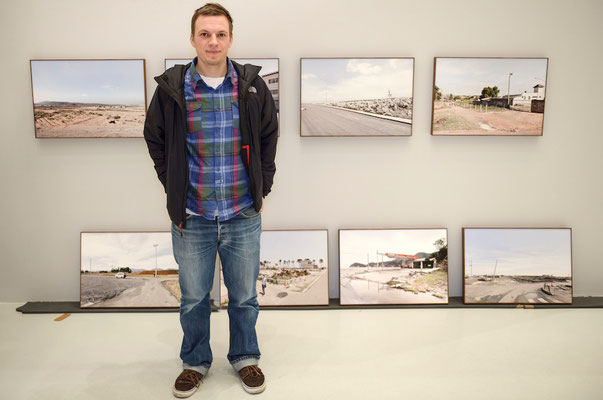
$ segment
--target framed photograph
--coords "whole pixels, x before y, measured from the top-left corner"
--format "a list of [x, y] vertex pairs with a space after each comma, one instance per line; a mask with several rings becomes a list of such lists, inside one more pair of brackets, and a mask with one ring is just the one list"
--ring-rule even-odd
[[[277, 117], [280, 123], [279, 100], [280, 89], [279, 74], [279, 58], [231, 58], [232, 60], [241, 64], [253, 64], [261, 67], [259, 74], [265, 82], [273, 97], [277, 112]], [[192, 59], [165, 58], [165, 70], [179, 64], [185, 65], [192, 61]]]
[[300, 83], [301, 87], [300, 136], [408, 136], [412, 135], [414, 58], [392, 57], [388, 58], [300, 58]]
[[146, 111], [145, 59], [82, 59], [58, 60], [30, 60], [35, 131], [36, 138], [142, 138]]
[[463, 228], [463, 288], [465, 304], [572, 304], [572, 233], [570, 228]]
[[[257, 298], [259, 306], [306, 306], [329, 305], [328, 250], [328, 232], [325, 228], [317, 230], [264, 230], [261, 235], [260, 256], [260, 270], [257, 282]], [[228, 304], [228, 293], [221, 270], [221, 306], [225, 308]]]
[[542, 136], [543, 126], [548, 64], [548, 58], [489, 58], [455, 57], [435, 57], [434, 62], [434, 77], [432, 119], [432, 135], [473, 135], [496, 136]]
[[421, 304], [448, 304], [448, 276], [447, 231], [444, 227], [436, 229], [339, 229], [340, 305], [398, 305]]
[[181, 295], [178, 279], [178, 266], [173, 256], [171, 232], [81, 232], [80, 302], [80, 308], [128, 308], [179, 307]]

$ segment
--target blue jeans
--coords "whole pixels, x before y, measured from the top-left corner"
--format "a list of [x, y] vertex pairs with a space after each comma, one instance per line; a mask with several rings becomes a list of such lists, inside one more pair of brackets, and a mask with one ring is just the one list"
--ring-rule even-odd
[[186, 227], [180, 232], [178, 227], [172, 223], [172, 240], [175, 259], [179, 266], [179, 280], [181, 292], [180, 321], [184, 335], [180, 355], [185, 369], [193, 369], [205, 375], [212, 363], [212, 354], [209, 342], [210, 334], [210, 292], [213, 282], [216, 257], [217, 252], [220, 257], [225, 283], [228, 290], [229, 300], [228, 309], [230, 332], [230, 345], [227, 357], [236, 372], [247, 365], [257, 365], [260, 357], [255, 327], [259, 311], [256, 289], [256, 284], [259, 274], [261, 224], [261, 216], [252, 206], [231, 219], [224, 221], [211, 221], [200, 216], [192, 215], [187, 217]]

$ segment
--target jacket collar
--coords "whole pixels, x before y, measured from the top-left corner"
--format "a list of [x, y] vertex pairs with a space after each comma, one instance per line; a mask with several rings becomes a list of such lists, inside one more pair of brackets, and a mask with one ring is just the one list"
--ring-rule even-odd
[[[170, 68], [160, 75], [154, 78], [158, 85], [160, 87], [178, 103], [183, 110], [185, 109], [184, 100], [184, 81], [186, 72], [191, 65], [192, 61], [185, 65], [176, 65]], [[257, 77], [261, 67], [255, 65], [249, 64], [242, 65], [236, 62], [231, 60], [231, 63], [237, 74], [238, 78], [239, 94], [239, 98], [245, 97], [252, 82]]]

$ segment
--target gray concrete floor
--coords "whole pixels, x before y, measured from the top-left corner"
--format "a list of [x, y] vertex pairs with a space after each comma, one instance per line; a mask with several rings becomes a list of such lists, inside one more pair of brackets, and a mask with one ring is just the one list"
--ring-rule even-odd
[[[372, 310], [261, 311], [257, 329], [262, 353], [261, 367], [267, 377], [267, 390], [256, 398], [269, 399], [529, 399], [602, 399], [603, 392], [603, 309], [376, 309]], [[130, 313], [74, 314], [60, 322], [53, 321], [59, 314], [24, 315], [14, 310], [21, 304], [0, 304], [0, 398], [8, 399], [172, 399], [171, 387], [180, 370], [179, 349], [182, 336], [177, 313]], [[228, 317], [225, 311], [212, 314], [211, 339], [214, 363], [204, 383], [191, 399], [249, 399], [225, 358], [228, 348]]]

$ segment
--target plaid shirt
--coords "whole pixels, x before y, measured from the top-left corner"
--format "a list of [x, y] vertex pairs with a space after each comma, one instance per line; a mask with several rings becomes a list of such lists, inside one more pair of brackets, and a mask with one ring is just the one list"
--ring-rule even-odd
[[188, 211], [210, 220], [217, 218], [222, 221], [230, 219], [253, 204], [249, 186], [249, 179], [241, 155], [241, 135], [239, 129], [238, 88], [238, 77], [229, 58], [227, 75], [221, 85], [214, 89], [206, 85], [196, 70], [196, 56], [185, 76], [184, 89], [187, 111], [187, 148], [189, 172], [189, 183], [186, 206]]

